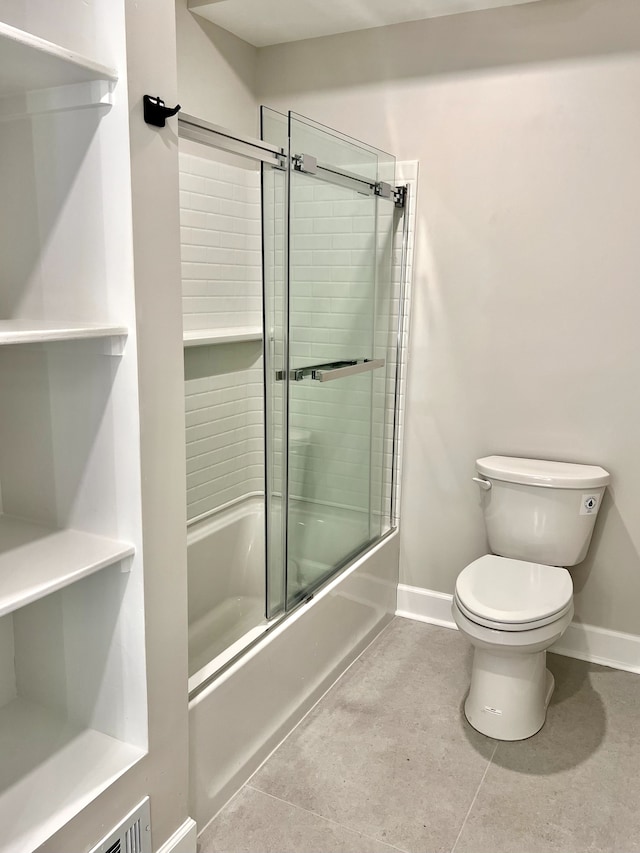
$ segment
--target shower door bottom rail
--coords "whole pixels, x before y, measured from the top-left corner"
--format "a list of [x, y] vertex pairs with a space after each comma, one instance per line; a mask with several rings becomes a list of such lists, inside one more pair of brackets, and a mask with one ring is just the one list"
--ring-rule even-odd
[[[306, 378], [321, 382], [326, 382], [379, 369], [385, 365], [385, 359], [354, 359], [313, 365], [294, 369], [290, 371], [290, 377], [292, 381], [301, 381]], [[286, 371], [280, 370], [276, 372], [276, 381], [283, 381], [286, 377]]]

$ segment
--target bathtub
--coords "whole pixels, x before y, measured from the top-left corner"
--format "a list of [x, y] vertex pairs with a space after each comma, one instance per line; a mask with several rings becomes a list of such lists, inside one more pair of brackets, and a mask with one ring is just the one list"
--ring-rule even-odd
[[[189, 690], [190, 694], [269, 628], [265, 613], [265, 548], [264, 497], [251, 496], [235, 505], [189, 525], [187, 537], [188, 569], [188, 612]], [[357, 511], [295, 500], [291, 506], [289, 580], [292, 599], [325, 578], [344, 555], [358, 550], [369, 538], [368, 514]]]
[[189, 688], [190, 693], [257, 637], [266, 630], [265, 603], [264, 498], [252, 497], [235, 506], [190, 525], [187, 531]]
[[[323, 694], [385, 626], [395, 613], [400, 541], [396, 530], [372, 547], [285, 618], [269, 624], [264, 617], [264, 500], [254, 498], [189, 528], [188, 538], [190, 675], [189, 680], [190, 813], [201, 831]], [[314, 561], [296, 560], [296, 565], [306, 576], [310, 570], [318, 577], [334, 557], [334, 552], [361, 534], [363, 518], [323, 507], [321, 515], [312, 506], [296, 510], [298, 533]], [[212, 676], [226, 663], [228, 667], [212, 680]], [[244, 655], [237, 659], [238, 652], [249, 645]], [[325, 534], [329, 522], [332, 536]]]

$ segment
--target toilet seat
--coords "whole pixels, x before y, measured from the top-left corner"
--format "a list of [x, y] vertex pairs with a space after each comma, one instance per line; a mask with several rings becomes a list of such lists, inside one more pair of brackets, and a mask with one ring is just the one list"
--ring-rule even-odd
[[454, 599], [457, 606], [466, 618], [478, 625], [502, 632], [520, 632], [531, 631], [545, 626], [558, 621], [571, 609], [572, 605], [571, 601], [563, 608], [555, 613], [539, 619], [521, 623], [516, 623], [502, 622], [495, 620], [490, 620], [472, 612], [462, 603], [457, 595], [454, 595]]
[[573, 587], [570, 574], [566, 569], [491, 555], [485, 555], [467, 566], [460, 574], [456, 582], [454, 598], [461, 612], [472, 622], [495, 630], [506, 631], [529, 631], [560, 620], [572, 607]]

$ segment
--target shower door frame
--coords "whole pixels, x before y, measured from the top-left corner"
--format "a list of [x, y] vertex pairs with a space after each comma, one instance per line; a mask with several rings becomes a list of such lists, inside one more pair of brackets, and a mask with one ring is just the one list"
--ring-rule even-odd
[[[295, 153], [290, 150], [290, 117], [305, 118], [291, 113], [279, 116], [288, 120], [288, 151], [280, 147], [282, 155], [276, 164], [262, 161], [263, 273], [264, 345], [263, 350], [265, 417], [265, 495], [266, 619], [274, 625], [303, 605], [347, 568], [397, 529], [399, 518], [397, 503], [398, 456], [400, 435], [399, 413], [402, 365], [401, 360], [405, 321], [409, 227], [409, 184], [395, 185], [371, 179], [321, 162], [306, 153]], [[348, 553], [317, 583], [310, 586], [306, 593], [293, 602], [289, 601], [289, 525], [284, 516], [290, 513], [290, 384], [291, 362], [290, 343], [291, 321], [291, 253], [290, 248], [292, 200], [291, 195], [291, 176], [294, 171], [310, 174], [323, 181], [353, 190], [362, 195], [369, 195], [388, 200], [403, 217], [398, 288], [398, 312], [395, 347], [395, 365], [391, 451], [390, 491], [387, 517], [389, 525], [387, 530]], [[284, 194], [287, 202], [283, 234], [283, 287], [286, 321], [283, 325], [282, 336], [284, 370], [275, 371], [271, 362], [267, 329], [267, 287], [264, 242], [264, 170], [270, 167], [285, 172]], [[282, 506], [282, 564], [280, 568], [283, 595], [280, 605], [272, 609], [270, 591], [274, 579], [270, 562], [272, 532], [270, 528], [272, 495], [270, 491], [269, 475], [270, 433], [273, 428], [268, 412], [270, 374], [276, 373], [282, 381], [284, 418], [281, 454], [283, 470], [281, 480], [284, 484], [280, 498]], [[344, 138], [342, 134], [322, 126], [324, 131]], [[397, 220], [394, 225], [394, 236], [398, 234]], [[264, 133], [262, 119], [260, 132]], [[352, 140], [355, 145], [365, 145]]]

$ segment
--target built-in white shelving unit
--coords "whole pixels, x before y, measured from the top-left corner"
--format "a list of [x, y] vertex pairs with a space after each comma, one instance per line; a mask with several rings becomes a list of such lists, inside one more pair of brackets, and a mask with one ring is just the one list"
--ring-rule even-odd
[[258, 326], [252, 326], [250, 327], [239, 327], [223, 329], [188, 330], [184, 332], [183, 338], [185, 347], [191, 347], [262, 340], [262, 328]]
[[36, 321], [17, 319], [15, 320], [0, 320], [0, 346], [4, 345], [34, 343], [38, 343], [111, 337], [125, 337], [127, 333], [127, 328], [123, 326], [116, 326], [84, 323], [41, 321]]
[[[48, 0], [17, 0], [0, 13], [12, 21], [0, 23], [0, 178], [3, 227], [0, 236], [0, 378], [0, 784], [0, 847], [4, 853], [23, 853], [36, 849], [146, 753], [147, 727], [139, 469], [138, 376], [135, 347], [124, 347], [128, 329], [135, 323], [130, 226], [126, 219], [130, 153], [126, 92], [116, 105], [111, 98], [117, 79], [116, 69], [63, 44], [65, 39], [102, 57], [105, 51], [120, 63], [125, 54], [124, 9], [108, 0], [54, 9]], [[38, 34], [13, 27], [33, 22]]]
[[118, 76], [115, 70], [64, 47], [0, 22], [0, 119], [14, 118], [19, 116], [111, 104], [111, 93]]
[[0, 516], [0, 617], [64, 587], [82, 578], [133, 555], [135, 550], [132, 545], [72, 529], [56, 530], [7, 516]]
[[48, 41], [32, 34], [0, 22], [0, 98], [36, 90], [100, 80], [115, 82], [118, 74], [114, 69], [79, 54], [60, 45]]
[[[0, 710], [0, 753], [3, 757], [0, 767], [0, 825], [3, 829], [3, 853], [23, 853], [34, 849], [69, 820], [143, 755], [142, 750], [97, 731], [71, 723], [40, 704], [16, 698]], [[7, 841], [6, 830], [10, 830], [11, 835]]]

